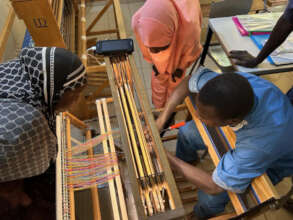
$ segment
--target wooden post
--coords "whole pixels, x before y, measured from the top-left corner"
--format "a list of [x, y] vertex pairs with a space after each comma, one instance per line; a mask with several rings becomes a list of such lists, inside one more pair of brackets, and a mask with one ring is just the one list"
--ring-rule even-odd
[[81, 59], [85, 67], [87, 67], [87, 57], [86, 38], [86, 27], [85, 8], [86, 7], [85, 0], [81, 0], [80, 8], [81, 14], [80, 20], [81, 24]]
[[[98, 189], [95, 185], [91, 187], [92, 204], [93, 206], [93, 214], [94, 220], [101, 220], [100, 204], [99, 202]], [[90, 140], [92, 138], [90, 129], [89, 131], [88, 129], [86, 132], [86, 140]], [[93, 150], [91, 147], [88, 151], [88, 154], [89, 158], [93, 158]]]
[[126, 30], [123, 17], [121, 8], [120, 3], [120, 1], [118, 0], [113, 0], [114, 8], [115, 15], [116, 19], [119, 32], [119, 39], [122, 39], [127, 38]]
[[[71, 126], [70, 119], [67, 117], [65, 118], [66, 122], [66, 134], [67, 152], [67, 158], [70, 159], [72, 157], [71, 152]], [[70, 214], [71, 220], [75, 220], [75, 201], [74, 194], [74, 190], [70, 185], [69, 190], [69, 202]], [[69, 174], [71, 173], [69, 170]]]
[[2, 60], [4, 52], [5, 52], [7, 41], [8, 43], [8, 38], [12, 28], [12, 26], [14, 22], [15, 17], [15, 13], [13, 8], [10, 8], [9, 11], [6, 21], [3, 28], [1, 32], [0, 39], [0, 61]]

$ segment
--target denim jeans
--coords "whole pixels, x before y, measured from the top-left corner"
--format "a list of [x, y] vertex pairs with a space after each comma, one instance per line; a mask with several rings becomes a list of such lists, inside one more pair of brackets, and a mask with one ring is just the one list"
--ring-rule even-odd
[[[192, 121], [188, 121], [185, 126], [179, 129], [178, 138], [176, 149], [176, 156], [187, 163], [191, 163], [197, 160], [198, 156], [197, 151], [200, 150], [206, 149], [203, 141], [194, 122]], [[227, 192], [223, 192], [216, 195], [210, 195], [198, 189], [198, 201], [194, 208], [195, 215], [201, 219], [205, 219], [211, 217], [224, 211], [225, 207], [229, 200]]]

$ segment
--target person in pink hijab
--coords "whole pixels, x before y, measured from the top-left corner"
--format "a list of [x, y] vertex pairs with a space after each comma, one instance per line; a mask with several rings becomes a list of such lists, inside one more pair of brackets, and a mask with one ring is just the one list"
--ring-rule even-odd
[[184, 77], [186, 70], [200, 55], [202, 48], [200, 41], [200, 37], [202, 17], [199, 0], [147, 0], [143, 6], [136, 12], [132, 18], [132, 27], [145, 60], [153, 64], [152, 78], [151, 82], [152, 92], [152, 102], [156, 108], [160, 108], [164, 106], [168, 98], [176, 87]]

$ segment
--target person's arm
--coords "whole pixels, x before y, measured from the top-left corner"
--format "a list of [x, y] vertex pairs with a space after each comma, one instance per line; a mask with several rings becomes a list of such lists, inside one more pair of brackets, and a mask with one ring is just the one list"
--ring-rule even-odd
[[169, 118], [174, 111], [177, 105], [181, 104], [186, 97], [187, 97], [189, 93], [188, 84], [190, 77], [191, 76], [188, 76], [183, 79], [173, 92], [166, 104], [162, 113], [161, 113], [156, 121], [157, 126], [159, 130], [160, 131], [163, 127], [165, 123]]
[[236, 51], [238, 50], [231, 51], [229, 57], [236, 60], [234, 64], [249, 67], [254, 67], [258, 65], [286, 40], [286, 39], [293, 29], [293, 24], [289, 20], [285, 18], [284, 13], [279, 19], [277, 23], [272, 31], [270, 36], [268, 40], [258, 55], [255, 57], [250, 54], [246, 51]]
[[190, 182], [206, 193], [209, 194], [217, 194], [224, 191], [224, 189], [219, 186], [215, 183], [214, 182], [211, 175], [203, 170], [189, 164], [172, 155], [170, 152], [166, 151], [166, 153], [172, 168], [177, 171], [181, 174]]

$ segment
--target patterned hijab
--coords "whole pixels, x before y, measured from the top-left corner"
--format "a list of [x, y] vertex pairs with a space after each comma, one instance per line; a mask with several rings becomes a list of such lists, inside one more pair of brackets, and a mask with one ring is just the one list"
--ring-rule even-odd
[[19, 58], [0, 65], [0, 99], [16, 99], [20, 102], [24, 102], [38, 108], [45, 115], [49, 122], [50, 128], [54, 127], [54, 107], [58, 102], [65, 91], [69, 90], [73, 90], [84, 85], [86, 83], [85, 68], [79, 58], [74, 54], [67, 50], [60, 48], [37, 47], [33, 48], [24, 48], [21, 52]]

